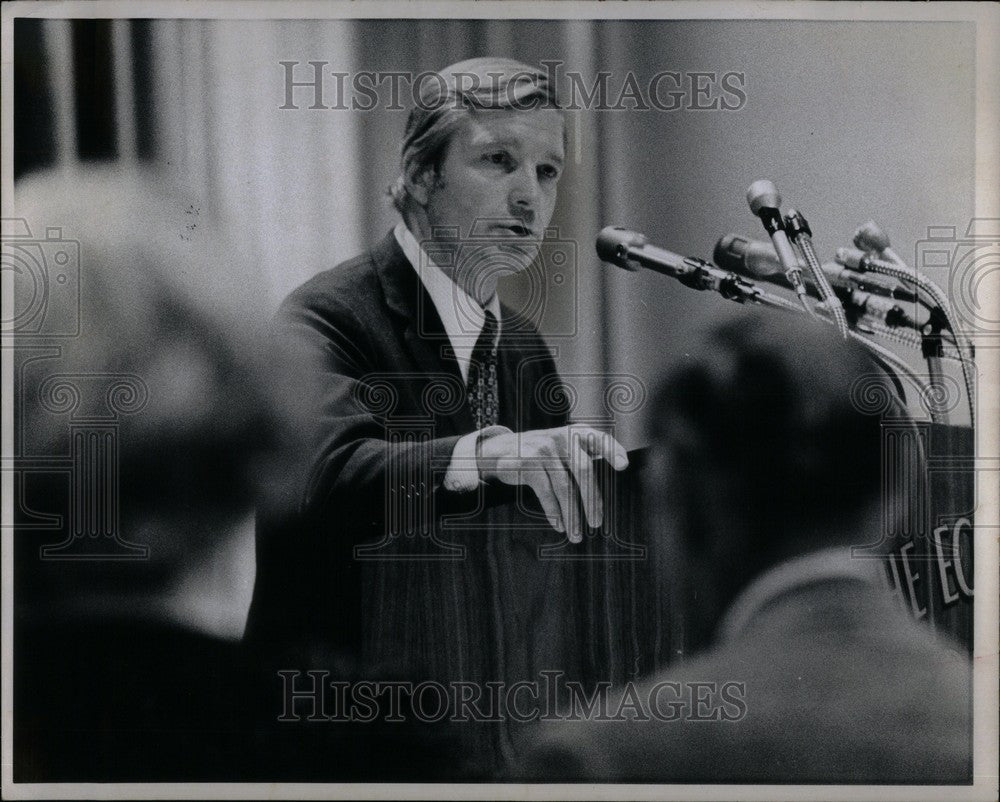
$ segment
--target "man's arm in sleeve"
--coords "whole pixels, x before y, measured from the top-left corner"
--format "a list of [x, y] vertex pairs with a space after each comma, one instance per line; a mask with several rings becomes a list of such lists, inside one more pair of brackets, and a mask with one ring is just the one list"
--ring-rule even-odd
[[387, 496], [418, 498], [440, 491], [446, 467], [461, 436], [400, 438], [391, 440], [387, 436], [386, 417], [378, 413], [386, 400], [390, 416], [394, 389], [390, 382], [372, 386], [365, 379], [377, 371], [371, 334], [350, 309], [325, 295], [297, 293], [285, 301], [275, 320], [276, 360], [286, 386], [285, 394], [303, 436], [295, 446], [301, 450], [296, 472], [298, 491], [295, 495], [299, 513], [311, 517], [363, 515], [370, 522], [378, 521], [389, 500]]

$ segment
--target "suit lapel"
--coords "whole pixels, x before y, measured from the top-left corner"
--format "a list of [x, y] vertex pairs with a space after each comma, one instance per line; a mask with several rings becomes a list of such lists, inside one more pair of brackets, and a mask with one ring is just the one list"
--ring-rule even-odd
[[[372, 256], [389, 308], [399, 320], [403, 331], [403, 344], [418, 372], [429, 376], [446, 374], [450, 379], [457, 380], [464, 390], [464, 383], [459, 365], [439, 314], [429, 294], [397, 242], [394, 234], [391, 230], [372, 250]], [[472, 417], [465, 403], [450, 419], [460, 423], [460, 430], [470, 430]]]

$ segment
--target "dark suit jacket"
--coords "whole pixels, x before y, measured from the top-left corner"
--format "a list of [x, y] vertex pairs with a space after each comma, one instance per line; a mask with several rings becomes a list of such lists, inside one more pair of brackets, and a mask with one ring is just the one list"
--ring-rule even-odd
[[[305, 435], [297, 447], [303, 451], [287, 477], [287, 492], [261, 506], [258, 524], [257, 579], [247, 632], [249, 640], [312, 641], [356, 653], [386, 610], [363, 610], [359, 583], [366, 568], [384, 568], [389, 560], [407, 562], [408, 570], [391, 572], [396, 582], [414, 570], [433, 582], [467, 557], [440, 529], [443, 513], [474, 512], [482, 501], [474, 494], [451, 494], [440, 486], [457, 440], [475, 428], [459, 367], [433, 302], [391, 232], [368, 253], [315, 276], [288, 296], [275, 318], [282, 379], [289, 388], [289, 405], [298, 408]], [[559, 381], [551, 354], [533, 325], [503, 309], [499, 352], [500, 422], [516, 431], [564, 425], [568, 415], [552, 397], [551, 381]], [[428, 587], [393, 587], [393, 594], [416, 593], [401, 604], [428, 604]], [[539, 402], [535, 390], [548, 385], [550, 397]]]
[[[918, 625], [891, 607], [878, 590], [848, 579], [799, 587], [766, 607], [737, 638], [720, 643], [702, 656], [659, 675], [639, 688], [641, 700], [657, 682], [744, 682], [745, 714], [740, 719], [738, 705], [719, 706], [719, 721], [678, 720], [561, 722], [547, 726], [521, 765], [512, 769], [510, 779], [609, 782], [958, 784], [971, 782], [971, 705], [969, 661], [923, 625]], [[673, 695], [663, 695], [661, 709], [667, 717]], [[723, 709], [739, 720], [722, 720]]]
[[[534, 661], [565, 660], [564, 609], [546, 599], [571, 596], [572, 572], [536, 558], [539, 544], [561, 539], [540, 517], [528, 528], [514, 528], [509, 506], [498, 508], [488, 492], [453, 494], [440, 486], [457, 440], [475, 428], [458, 365], [433, 302], [391, 232], [370, 252], [316, 276], [290, 294], [276, 316], [278, 380], [289, 388], [288, 406], [298, 409], [304, 435], [280, 493], [271, 492], [258, 508], [257, 577], [245, 640], [273, 667], [343, 669], [367, 678], [394, 677], [485, 681], [505, 672], [532, 672]], [[568, 422], [551, 353], [533, 326], [504, 308], [499, 348], [500, 422], [515, 431], [561, 426]]]

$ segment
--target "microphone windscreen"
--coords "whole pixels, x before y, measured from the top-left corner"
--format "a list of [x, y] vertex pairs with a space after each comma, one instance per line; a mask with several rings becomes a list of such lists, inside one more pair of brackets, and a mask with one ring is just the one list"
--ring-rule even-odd
[[713, 262], [723, 269], [735, 272], [740, 272], [744, 265], [744, 258], [749, 242], [747, 238], [734, 234], [727, 234], [719, 238], [713, 250]]
[[647, 241], [643, 234], [620, 227], [609, 226], [601, 230], [596, 239], [596, 251], [602, 261], [613, 263], [621, 265], [628, 259], [628, 248], [643, 247]]
[[841, 247], [836, 249], [835, 256], [835, 261], [840, 264], [855, 270], [859, 269], [861, 262], [865, 257], [865, 253], [860, 250], [852, 248]]
[[855, 246], [861, 250], [880, 254], [891, 245], [888, 236], [875, 221], [871, 220], [866, 223], [857, 229], [853, 239]]
[[784, 273], [784, 269], [779, 260], [773, 247], [770, 243], [750, 239], [734, 234], [726, 234], [717, 241], [713, 254], [713, 261], [720, 267], [753, 278], [766, 278]]
[[781, 198], [774, 184], [768, 180], [758, 180], [751, 184], [747, 191], [746, 198], [752, 212], [756, 215], [764, 208], [772, 208], [776, 209], [780, 208], [781, 202]]

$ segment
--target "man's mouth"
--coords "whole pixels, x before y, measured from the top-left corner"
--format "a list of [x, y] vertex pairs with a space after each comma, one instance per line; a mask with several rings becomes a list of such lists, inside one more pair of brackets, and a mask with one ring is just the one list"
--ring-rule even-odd
[[521, 224], [513, 224], [509, 225], [499, 225], [494, 227], [494, 231], [501, 233], [506, 236], [510, 236], [510, 235], [521, 238], [525, 238], [532, 237], [533, 233], [529, 228]]

